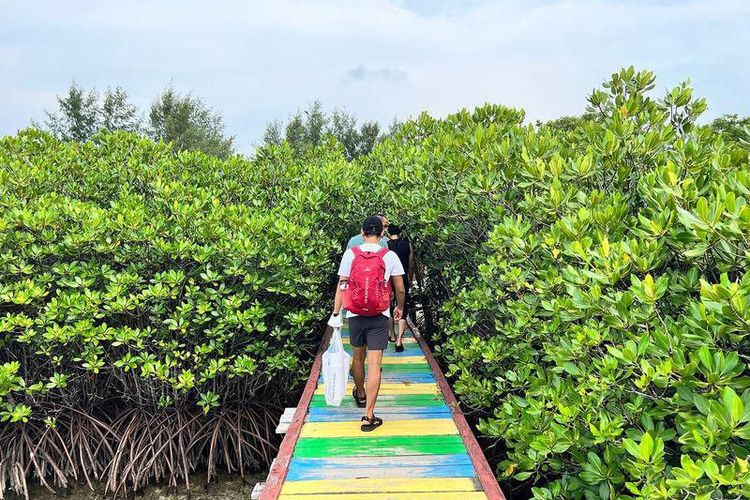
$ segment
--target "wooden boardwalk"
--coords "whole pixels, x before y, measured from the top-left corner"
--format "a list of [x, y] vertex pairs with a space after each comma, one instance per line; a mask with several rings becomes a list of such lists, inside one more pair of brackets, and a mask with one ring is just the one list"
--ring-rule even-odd
[[[340, 407], [326, 406], [320, 371], [320, 356], [328, 342], [328, 334], [323, 341], [298, 407], [266, 482], [261, 499], [289, 498], [299, 500], [355, 498], [360, 499], [504, 499], [503, 495], [440, 369], [426, 344], [408, 332], [403, 353], [396, 353], [392, 343], [384, 353], [381, 389], [374, 414], [384, 419], [384, 425], [369, 433], [360, 431], [360, 419], [365, 410], [356, 407], [351, 395], [353, 382], [351, 378], [345, 398]], [[346, 349], [351, 353], [346, 326], [342, 332]]]

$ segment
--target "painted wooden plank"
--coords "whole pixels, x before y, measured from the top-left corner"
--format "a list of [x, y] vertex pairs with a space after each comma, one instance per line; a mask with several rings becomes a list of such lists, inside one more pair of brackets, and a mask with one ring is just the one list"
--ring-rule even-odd
[[[384, 370], [381, 374], [381, 383], [435, 383], [436, 381], [435, 377], [430, 373], [424, 373], [402, 372], [390, 373]], [[318, 380], [319, 383], [323, 383], [323, 378], [321, 374]]]
[[[486, 493], [479, 491], [469, 491], [465, 492], [454, 492], [420, 493], [418, 497], [419, 500], [454, 500], [458, 499], [463, 500], [474, 500], [487, 499]], [[388, 493], [384, 495], [383, 493], [351, 493], [346, 495], [346, 500], [417, 500], [414, 493]], [[283, 495], [279, 498], [283, 499], [312, 500], [342, 500], [342, 494], [314, 494], [305, 496], [295, 495]]]
[[[386, 410], [381, 410], [376, 407], [375, 414], [385, 422], [389, 422], [397, 420], [413, 420], [426, 421], [425, 425], [429, 425], [429, 420], [451, 418], [450, 412], [440, 413], [395, 412], [391, 412]], [[361, 408], [358, 413], [344, 414], [339, 414], [328, 416], [309, 416], [307, 422], [346, 422], [355, 421], [359, 423], [364, 412]]]
[[[379, 394], [377, 402], [377, 407], [386, 407], [395, 406], [399, 407], [414, 406], [422, 407], [425, 406], [445, 406], [442, 396], [431, 394]], [[323, 394], [315, 394], [312, 399], [310, 405], [311, 408], [320, 408], [324, 407], [333, 408], [357, 408], [354, 400], [348, 395], [343, 399], [339, 407], [331, 407], [327, 405]]]
[[294, 457], [292, 460], [299, 464], [306, 465], [318, 464], [323, 467], [327, 467], [342, 466], [340, 467], [390, 466], [396, 464], [405, 464], [418, 466], [439, 465], [459, 465], [467, 463], [471, 463], [471, 457], [466, 453], [455, 453], [457, 454], [435, 455], [411, 455], [407, 457], [371, 457], [367, 456], [353, 457], [311, 458], [306, 458]]
[[404, 352], [400, 353], [395, 351], [395, 347], [391, 347], [383, 351], [384, 356], [399, 356], [404, 354], [410, 352], [418, 354], [423, 354], [420, 347], [418, 343], [411, 343], [404, 346]]
[[379, 478], [373, 479], [362, 479], [317, 480], [309, 481], [288, 481], [283, 484], [281, 494], [296, 494], [337, 493], [341, 494], [348, 493], [403, 493], [477, 491], [481, 491], [477, 480], [473, 478], [390, 478], [387, 482]]
[[[404, 346], [404, 351], [399, 353], [394, 350], [389, 349], [383, 350], [383, 357], [393, 357], [414, 356], [423, 355], [422, 350], [418, 344], [412, 344]], [[353, 347], [347, 343], [344, 343], [344, 349], [351, 354], [353, 350]]]
[[[411, 436], [445, 434], [458, 434], [458, 430], [451, 417], [442, 419], [431, 419], [427, 422], [420, 420], [400, 420], [384, 421], [383, 425], [374, 431], [380, 436]], [[304, 425], [300, 437], [328, 437], [345, 436], [360, 437], [364, 434], [361, 428], [361, 421], [349, 421], [339, 422], [309, 422]]]
[[[418, 344], [418, 340], [410, 337], [404, 337], [402, 340], [403, 345], [408, 346], [406, 345]], [[345, 335], [342, 335], [342, 340], [345, 344], [349, 344], [349, 334]], [[395, 349], [395, 342], [390, 342], [389, 340], [389, 344], [387, 350], [392, 351]]]
[[[381, 407], [376, 404], [376, 414], [383, 419], [388, 421], [395, 420], [420, 419], [451, 418], [451, 414], [450, 409], [446, 406], [404, 407]], [[363, 409], [359, 408], [334, 408], [312, 408], [308, 415], [307, 422], [337, 422], [353, 420], [359, 421], [363, 413]]]
[[392, 464], [387, 466], [351, 468], [339, 467], [325, 470], [313, 467], [299, 467], [295, 465], [293, 459], [286, 481], [295, 481], [327, 480], [350, 479], [373, 479], [377, 478], [389, 480], [393, 478], [471, 478], [475, 476], [474, 469], [472, 463], [450, 466], [417, 466], [405, 465], [401, 466]]
[[[387, 395], [390, 394], [439, 394], [440, 391], [438, 387], [435, 383], [417, 383], [413, 384], [397, 383], [382, 383], [380, 389], [379, 394]], [[325, 384], [319, 384], [314, 394], [325, 394]], [[351, 394], [354, 386], [352, 381], [350, 379], [345, 394]]]
[[[422, 363], [409, 363], [397, 364], [393, 363], [383, 366], [383, 373], [397, 373], [401, 372], [418, 373], [427, 373], [432, 374], [432, 370], [426, 360]], [[365, 363], [365, 373], [369, 372], [368, 371], [368, 367]]]
[[[413, 500], [424, 498], [472, 500], [487, 497], [484, 491], [486, 470], [482, 467], [481, 476], [477, 471], [478, 458], [467, 453], [466, 430], [458, 427], [456, 417], [465, 424], [460, 411], [445, 404], [448, 398], [456, 405], [451, 389], [446, 390], [445, 381], [427, 346], [409, 331], [404, 352], [396, 354], [393, 343], [383, 353], [382, 383], [375, 414], [384, 417], [385, 424], [371, 433], [363, 433], [360, 428], [361, 408], [357, 408], [351, 397], [346, 397], [339, 407], [327, 407], [324, 398], [324, 384], [319, 383], [310, 400], [305, 422], [299, 431], [299, 436], [282, 485], [274, 484], [274, 496], [264, 494], [263, 498], [338, 499], [343, 497], [370, 500], [385, 498], [399, 498]], [[503, 498], [491, 488], [491, 498]], [[350, 378], [347, 393], [351, 393], [353, 382]], [[345, 339], [345, 349], [351, 352], [352, 348]], [[281, 486], [280, 497], [277, 486]]]
[[335, 479], [376, 478], [407, 477], [474, 477], [474, 470], [470, 457], [466, 454], [456, 454], [454, 455], [439, 455], [410, 457], [406, 460], [399, 460], [394, 457], [381, 458], [375, 457], [363, 457], [339, 459], [312, 458], [293, 458], [290, 466], [287, 481]]
[[427, 362], [426, 358], [422, 355], [417, 356], [413, 356], [391, 357], [382, 357], [382, 365], [399, 364], [422, 363]]
[[462, 439], [457, 435], [433, 435], [392, 437], [394, 436], [374, 436], [364, 435], [360, 437], [312, 438], [302, 438], [298, 441], [294, 457], [326, 457], [373, 456], [434, 455], [440, 455], [462, 453], [466, 452]]
[[[389, 406], [381, 408], [381, 411], [386, 411], [392, 413], [404, 413], [427, 414], [451, 414], [450, 408], [445, 405], [434, 405], [432, 406]], [[309, 417], [343, 415], [360, 415], [362, 412], [362, 408], [352, 406], [348, 407], [316, 407], [310, 409], [308, 415], [308, 421], [311, 421]]]

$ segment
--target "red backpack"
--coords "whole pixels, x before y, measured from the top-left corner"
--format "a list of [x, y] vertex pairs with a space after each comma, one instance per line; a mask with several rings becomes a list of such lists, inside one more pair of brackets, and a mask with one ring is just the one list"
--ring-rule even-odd
[[344, 294], [344, 308], [353, 313], [362, 316], [377, 316], [390, 307], [391, 295], [391, 288], [385, 278], [385, 266], [384, 257], [389, 248], [383, 248], [376, 252], [363, 251], [358, 247], [352, 248], [354, 256], [346, 290]]

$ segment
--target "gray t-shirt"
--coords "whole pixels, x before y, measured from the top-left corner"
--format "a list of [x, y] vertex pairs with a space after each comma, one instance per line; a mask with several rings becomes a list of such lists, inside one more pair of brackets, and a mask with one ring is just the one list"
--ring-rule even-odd
[[[385, 273], [384, 277], [386, 281], [390, 280], [391, 276], [399, 276], [405, 274], [402, 264], [396, 253], [392, 251], [388, 251], [383, 258], [385, 265]], [[339, 276], [349, 277], [351, 272], [351, 268], [354, 258], [354, 253], [351, 249], [347, 249], [343, 255], [338, 272]], [[362, 251], [377, 252], [383, 248], [378, 244], [370, 243], [366, 243], [358, 246]], [[390, 311], [387, 309], [381, 312], [385, 316], [390, 317]], [[351, 312], [347, 311], [347, 317], [353, 317], [358, 315]]]
[[[360, 233], [360, 235], [356, 235], [350, 238], [347, 244], [347, 250], [352, 248], [356, 246], [360, 246], [365, 243], [364, 238]], [[380, 247], [384, 248], [388, 248], [388, 237], [382, 237], [379, 241]]]

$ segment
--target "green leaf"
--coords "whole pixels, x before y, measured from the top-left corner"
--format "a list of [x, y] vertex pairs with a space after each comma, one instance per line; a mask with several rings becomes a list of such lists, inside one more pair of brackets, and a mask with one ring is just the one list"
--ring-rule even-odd
[[644, 433], [641, 439], [639, 447], [640, 456], [644, 461], [648, 462], [654, 449], [654, 443], [653, 439], [649, 433]]
[[730, 418], [729, 423], [733, 428], [740, 420], [744, 411], [744, 405], [740, 397], [736, 394], [732, 388], [726, 387], [722, 392], [722, 399], [725, 407]]
[[630, 455], [637, 459], [641, 457], [641, 452], [639, 446], [631, 439], [627, 438], [622, 441], [623, 446]]
[[570, 362], [566, 362], [563, 366], [564, 370], [568, 373], [572, 375], [577, 376], [581, 375], [581, 372], [579, 368], [574, 364]]

